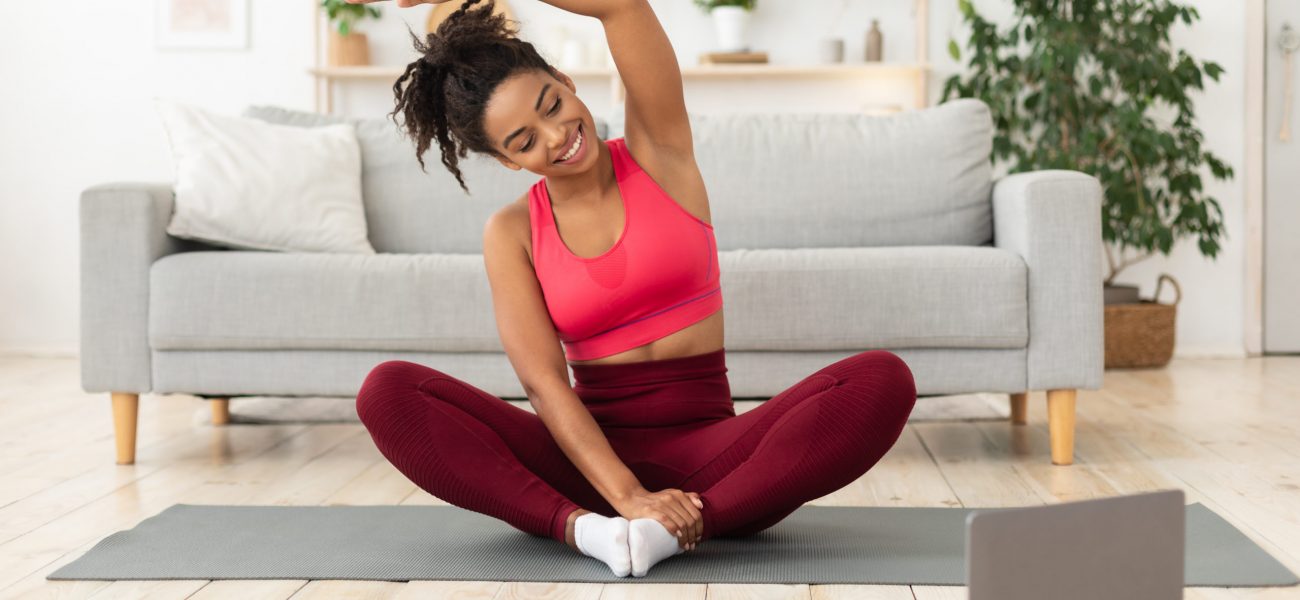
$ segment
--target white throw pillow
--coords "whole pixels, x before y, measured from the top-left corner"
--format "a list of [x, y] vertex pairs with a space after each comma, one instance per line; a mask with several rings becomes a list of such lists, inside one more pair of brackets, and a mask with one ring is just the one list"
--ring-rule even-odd
[[362, 195], [360, 146], [353, 125], [345, 123], [311, 128], [274, 124], [256, 119], [224, 115], [172, 100], [155, 96], [155, 104], [168, 137], [175, 166], [175, 210], [165, 231], [176, 237], [194, 239], [232, 248], [295, 252], [376, 253], [368, 239]]

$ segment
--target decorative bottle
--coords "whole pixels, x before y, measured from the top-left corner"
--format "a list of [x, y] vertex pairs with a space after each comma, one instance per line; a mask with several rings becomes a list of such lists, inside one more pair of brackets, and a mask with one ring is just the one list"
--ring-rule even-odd
[[865, 62], [877, 62], [881, 61], [882, 49], [882, 34], [878, 26], [878, 19], [872, 19], [870, 28], [866, 35], [865, 54]]

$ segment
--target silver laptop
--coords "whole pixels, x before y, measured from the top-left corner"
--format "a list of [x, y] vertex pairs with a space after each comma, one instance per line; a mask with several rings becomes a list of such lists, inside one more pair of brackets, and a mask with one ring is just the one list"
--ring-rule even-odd
[[1181, 600], [1184, 586], [1185, 520], [1184, 494], [1180, 489], [1147, 493], [1031, 507], [977, 509], [968, 514], [966, 528], [966, 579], [970, 600]]

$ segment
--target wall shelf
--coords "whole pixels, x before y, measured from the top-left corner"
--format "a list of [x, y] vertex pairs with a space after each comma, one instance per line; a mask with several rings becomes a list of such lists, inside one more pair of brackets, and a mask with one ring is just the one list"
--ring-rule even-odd
[[[927, 81], [931, 66], [927, 61], [928, 0], [913, 0], [916, 26], [916, 62], [873, 62], [799, 65], [766, 63], [758, 64], [731, 64], [685, 65], [680, 66], [683, 79], [705, 80], [756, 77], [764, 78], [805, 77], [832, 78], [839, 77], [865, 79], [894, 78], [911, 78], [914, 86], [914, 108], [924, 108], [927, 103]], [[365, 66], [322, 66], [318, 65], [306, 70], [314, 77], [316, 85], [316, 110], [332, 113], [334, 84], [377, 79], [393, 81], [402, 74], [406, 66], [373, 65]], [[560, 70], [572, 77], [608, 79], [613, 100], [618, 103], [625, 100], [625, 89], [616, 69], [612, 67], [590, 67]], [[319, 61], [320, 29], [323, 13], [317, 6], [316, 16], [317, 32], [317, 56]]]
[[[738, 76], [757, 76], [766, 77], [789, 76], [795, 77], [804, 76], [820, 77], [827, 76], [866, 77], [910, 77], [928, 71], [929, 65], [909, 63], [876, 63], [809, 65], [786, 65], [768, 64], [735, 64], [680, 67], [683, 78], [720, 78]], [[382, 66], [311, 67], [308, 72], [315, 76], [330, 79], [394, 79], [402, 74], [406, 67]], [[597, 77], [612, 77], [618, 75], [614, 68], [599, 68], [586, 67], [575, 69], [560, 69], [569, 76]]]

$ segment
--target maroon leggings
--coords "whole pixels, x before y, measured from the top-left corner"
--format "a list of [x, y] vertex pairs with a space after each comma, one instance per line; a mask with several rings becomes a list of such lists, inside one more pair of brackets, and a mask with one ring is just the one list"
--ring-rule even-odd
[[[648, 491], [672, 487], [701, 495], [704, 538], [746, 536], [774, 525], [804, 504], [846, 486], [874, 466], [899, 438], [917, 398], [911, 370], [900, 357], [883, 349], [861, 352], [828, 365], [742, 415], [735, 414], [726, 373], [725, 348], [706, 354], [632, 363], [574, 365], [575, 391], [595, 418], [616, 453]], [[450, 504], [501, 519], [524, 532], [565, 541], [567, 515], [580, 507], [609, 517], [619, 515], [566, 456], [538, 416], [440, 371], [408, 361], [388, 360], [372, 368], [356, 397], [358, 414], [382, 454], [417, 486]]]

